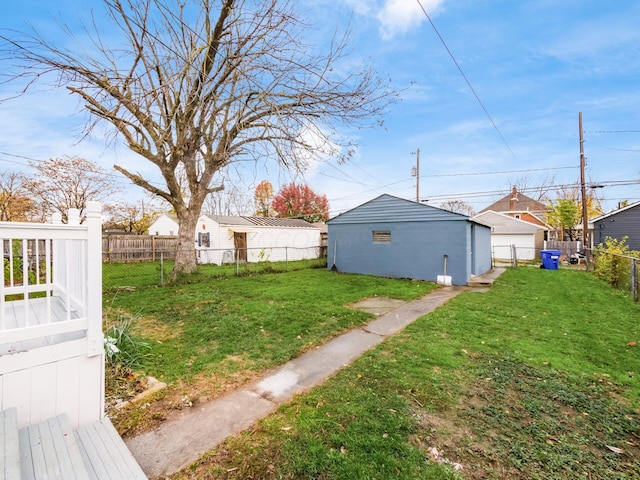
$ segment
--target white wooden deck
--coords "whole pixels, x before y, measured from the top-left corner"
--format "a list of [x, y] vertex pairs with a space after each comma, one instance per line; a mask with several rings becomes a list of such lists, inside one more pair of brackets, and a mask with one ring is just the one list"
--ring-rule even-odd
[[[3, 301], [3, 315], [4, 327], [0, 342], [0, 356], [22, 352], [45, 346], [53, 345], [67, 341], [79, 340], [87, 334], [82, 330], [64, 333], [56, 333], [60, 328], [64, 327], [67, 322], [80, 319], [78, 313], [65, 303], [60, 297], [54, 296], [47, 298], [41, 298], [29, 299], [27, 303], [23, 300]], [[13, 330], [20, 329], [26, 327], [41, 327], [53, 334], [27, 340], [11, 339]]]
[[15, 409], [8, 409], [0, 412], [0, 439], [1, 443], [0, 472], [5, 480], [44, 480], [51, 479], [74, 480], [141, 480], [147, 478], [108, 419], [104, 419], [74, 431], [65, 415], [60, 415], [18, 430]]

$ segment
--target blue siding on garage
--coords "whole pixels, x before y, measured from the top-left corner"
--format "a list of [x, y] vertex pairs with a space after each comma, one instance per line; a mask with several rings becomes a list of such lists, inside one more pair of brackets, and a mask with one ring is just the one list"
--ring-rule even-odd
[[451, 212], [441, 209], [407, 200], [402, 199], [385, 194], [329, 220], [327, 223], [331, 225], [362, 223], [392, 223], [418, 221], [449, 220], [465, 221], [469, 219], [467, 216]]
[[[387, 195], [383, 195], [328, 221], [328, 268], [336, 267], [341, 272], [368, 274], [389, 277], [436, 281], [438, 275], [444, 275], [444, 256], [447, 255], [447, 275], [452, 277], [452, 284], [466, 284], [471, 277], [485, 272], [491, 268], [490, 228], [470, 220], [467, 216]], [[373, 243], [373, 231], [389, 231], [391, 238], [390, 243]]]
[[604, 242], [606, 237], [610, 237], [620, 240], [626, 236], [628, 237], [626, 243], [631, 250], [640, 251], [640, 201], [630, 206], [604, 216], [600, 219], [594, 220], [594, 246]]
[[480, 275], [486, 272], [492, 268], [491, 234], [491, 228], [484, 225], [473, 225], [472, 228], [473, 242], [471, 250], [472, 269], [471, 274], [474, 275]]

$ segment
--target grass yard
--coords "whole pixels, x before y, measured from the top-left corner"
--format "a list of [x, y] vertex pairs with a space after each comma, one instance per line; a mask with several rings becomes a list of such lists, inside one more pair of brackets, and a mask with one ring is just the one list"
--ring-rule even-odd
[[[104, 294], [104, 314], [107, 328], [122, 321], [131, 322], [130, 333], [148, 346], [141, 349], [139, 370], [169, 384], [169, 388], [165, 390], [153, 401], [109, 413], [119, 431], [125, 435], [147, 429], [170, 416], [173, 410], [187, 408], [228, 391], [287, 361], [345, 331], [368, 321], [374, 316], [345, 306], [350, 303], [376, 295], [408, 300], [420, 297], [437, 287], [431, 283], [332, 273], [324, 269], [308, 269], [240, 277], [219, 276], [216, 270], [203, 268], [197, 274], [175, 285], [118, 289], [113, 287]], [[126, 371], [122, 372], [123, 380], [112, 370], [107, 387], [108, 403], [128, 393], [131, 378]], [[128, 286], [141, 277], [132, 273], [128, 278]]]
[[[296, 398], [250, 430], [229, 440], [171, 479], [419, 479], [640, 479], [640, 346], [640, 306], [586, 272], [571, 270], [550, 271], [531, 268], [508, 270], [487, 293], [464, 293], [370, 352], [318, 388]], [[300, 273], [288, 280], [288, 275], [251, 278], [233, 287], [249, 300], [254, 292], [257, 302], [278, 298], [271, 308], [294, 306], [297, 296], [284, 293], [288, 282], [306, 284], [305, 275], [321, 278], [326, 272]], [[325, 301], [308, 285], [305, 313], [332, 300], [337, 310], [353, 294], [358, 277], [335, 275], [328, 283], [339, 283]], [[362, 321], [358, 314], [335, 310], [333, 323], [345, 328]], [[298, 327], [283, 337], [290, 338], [301, 331]], [[266, 356], [276, 362], [275, 355], [267, 350]], [[176, 295], [188, 294], [178, 289]]]

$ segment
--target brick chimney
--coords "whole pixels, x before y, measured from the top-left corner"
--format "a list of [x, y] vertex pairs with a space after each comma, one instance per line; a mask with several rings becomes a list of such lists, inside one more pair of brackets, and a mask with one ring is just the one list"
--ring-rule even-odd
[[512, 211], [516, 210], [515, 207], [516, 206], [518, 201], [519, 201], [518, 196], [518, 194], [516, 186], [513, 186], [511, 198], [509, 202], [509, 210]]

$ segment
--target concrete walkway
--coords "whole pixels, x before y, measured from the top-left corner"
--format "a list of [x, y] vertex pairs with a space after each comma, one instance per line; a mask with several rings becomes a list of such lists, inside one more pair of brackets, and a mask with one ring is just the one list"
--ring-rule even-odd
[[[239, 433], [276, 410], [278, 406], [292, 399], [294, 395], [304, 392], [321, 383], [367, 351], [401, 330], [418, 318], [431, 312], [458, 294], [474, 288], [453, 286], [440, 288], [420, 299], [398, 306], [391, 304], [386, 308], [378, 302], [375, 306], [379, 312], [388, 311], [378, 318], [359, 328], [354, 329], [291, 361], [257, 381], [198, 407], [182, 412], [180, 416], [163, 424], [157, 429], [126, 440], [127, 445], [146, 474], [151, 478], [172, 474], [196, 461], [206, 452], [224, 441], [226, 437]], [[505, 269], [495, 269], [482, 278], [477, 277], [477, 285], [487, 287]]]

